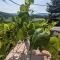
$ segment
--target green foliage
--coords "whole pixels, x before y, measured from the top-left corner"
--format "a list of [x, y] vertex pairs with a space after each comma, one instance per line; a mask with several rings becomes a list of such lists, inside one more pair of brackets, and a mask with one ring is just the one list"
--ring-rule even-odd
[[0, 50], [2, 46], [1, 40], [0, 43]]
[[[57, 51], [60, 51], [60, 45], [58, 44], [60, 44], [59, 40], [60, 42], [59, 37], [53, 36], [54, 37], [50, 37], [50, 45], [49, 49], [51, 53], [53, 58], [56, 60], [58, 60], [58, 54], [59, 52]], [[58, 36], [59, 36], [59, 35], [58, 34]]]
[[50, 37], [50, 41], [51, 45], [53, 45], [59, 52], [60, 50], [60, 36], [59, 34], [57, 38], [56, 36]]
[[54, 47], [51, 46], [50, 45], [49, 50], [54, 60], [59, 60], [58, 55], [58, 51], [55, 50]]
[[[11, 22], [7, 23], [1, 23], [0, 26], [0, 59], [3, 60], [4, 60], [5, 57], [9, 52], [14, 45], [15, 47], [16, 41], [14, 43], [15, 38], [14, 40], [15, 36], [15, 23], [14, 22]], [[12, 40], [12, 44], [11, 42]]]
[[41, 29], [37, 29], [33, 35], [31, 42], [31, 48], [36, 49], [39, 47], [40, 49], [41, 50], [46, 48], [48, 44], [49, 40], [50, 37], [49, 37], [48, 33], [43, 32]]
[[27, 5], [22, 5], [20, 8], [20, 12], [28, 12], [29, 10], [29, 6]]
[[33, 1], [35, 0], [25, 0], [25, 4], [29, 4], [29, 5], [35, 2]]
[[53, 44], [54, 44], [58, 41], [57, 37], [51, 37], [50, 39], [50, 43]]

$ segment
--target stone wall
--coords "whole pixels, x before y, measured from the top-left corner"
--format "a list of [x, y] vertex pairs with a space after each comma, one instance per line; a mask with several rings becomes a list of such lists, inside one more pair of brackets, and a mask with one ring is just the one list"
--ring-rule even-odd
[[7, 56], [5, 59], [6, 60], [51, 60], [51, 55], [48, 51], [44, 50], [43, 50], [41, 53], [39, 49], [35, 50], [29, 51], [29, 47], [28, 49], [29, 45], [28, 48], [26, 44], [24, 41], [23, 43], [21, 42], [17, 44], [15, 48], [11, 50], [11, 51]]

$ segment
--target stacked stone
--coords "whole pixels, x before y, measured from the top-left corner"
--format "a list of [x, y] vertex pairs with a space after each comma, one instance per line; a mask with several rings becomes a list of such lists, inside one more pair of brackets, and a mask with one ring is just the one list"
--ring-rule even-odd
[[43, 50], [41, 53], [39, 49], [35, 50], [29, 51], [30, 43], [28, 40], [25, 42], [18, 42], [17, 46], [13, 49], [11, 51], [8, 55], [5, 60], [51, 60], [51, 55], [48, 51], [44, 50]]

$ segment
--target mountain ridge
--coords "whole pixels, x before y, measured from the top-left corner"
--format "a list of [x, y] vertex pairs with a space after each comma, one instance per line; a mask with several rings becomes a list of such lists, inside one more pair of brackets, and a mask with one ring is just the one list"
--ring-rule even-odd
[[14, 16], [16, 16], [18, 15], [14, 13], [10, 13], [2, 12], [0, 10], [0, 16], [7, 18]]
[[[2, 16], [6, 18], [8, 18], [14, 16], [18, 16], [18, 14], [16, 13], [11, 13], [1, 12], [0, 10], [0, 16]], [[36, 13], [38, 14], [33, 14], [31, 15], [30, 13], [30, 16], [35, 16], [33, 17], [39, 18], [40, 17], [41, 18], [48, 17], [48, 13]]]

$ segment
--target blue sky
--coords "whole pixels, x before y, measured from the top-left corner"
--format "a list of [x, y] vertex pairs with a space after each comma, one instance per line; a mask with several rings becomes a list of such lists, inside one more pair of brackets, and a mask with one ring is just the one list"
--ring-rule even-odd
[[[17, 13], [18, 10], [19, 12], [20, 7], [19, 6], [14, 4], [8, 0], [7, 1], [5, 4], [2, 0], [0, 0], [0, 11], [10, 13]], [[41, 7], [43, 6], [31, 5], [30, 9], [33, 9], [34, 11], [34, 13], [47, 13], [46, 8], [48, 7], [45, 6]], [[47, 5], [45, 4], [50, 2], [50, 0], [34, 0], [35, 5], [36, 4], [45, 5]], [[24, 4], [24, 0], [12, 0], [14, 1], [20, 4], [20, 5], [23, 4]]]

